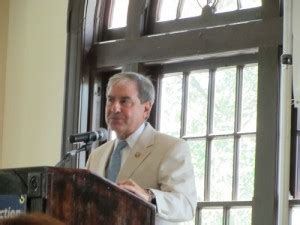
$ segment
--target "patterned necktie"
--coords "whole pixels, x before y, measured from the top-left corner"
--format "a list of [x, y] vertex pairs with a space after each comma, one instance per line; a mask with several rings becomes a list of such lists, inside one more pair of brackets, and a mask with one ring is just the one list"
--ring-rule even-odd
[[110, 161], [108, 166], [107, 171], [106, 177], [110, 180], [114, 182], [115, 182], [121, 166], [121, 153], [123, 149], [127, 146], [127, 142], [124, 140], [119, 140], [117, 147], [116, 147], [111, 156]]

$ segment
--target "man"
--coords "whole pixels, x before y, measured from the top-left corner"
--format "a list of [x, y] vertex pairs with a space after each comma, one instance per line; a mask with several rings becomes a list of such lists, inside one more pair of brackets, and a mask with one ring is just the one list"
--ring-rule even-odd
[[[111, 180], [116, 181], [119, 186], [156, 205], [156, 225], [173, 225], [193, 219], [196, 206], [196, 196], [194, 176], [188, 145], [185, 141], [168, 135], [157, 132], [150, 124], [146, 122], [150, 114], [151, 109], [154, 102], [155, 94], [154, 88], [152, 82], [147, 78], [140, 74], [130, 72], [118, 73], [109, 79], [106, 96], [107, 100], [105, 112], [106, 123], [110, 129], [115, 131], [117, 136], [116, 140], [107, 142], [96, 149], [91, 153], [87, 163], [87, 168], [101, 176], [105, 176]], [[114, 172], [118, 160], [121, 161], [120, 171]], [[121, 156], [116, 157], [120, 151]]]

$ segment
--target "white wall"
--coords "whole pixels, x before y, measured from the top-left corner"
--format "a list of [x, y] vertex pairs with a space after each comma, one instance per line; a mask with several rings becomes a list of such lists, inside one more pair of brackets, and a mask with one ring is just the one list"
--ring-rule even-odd
[[7, 40], [8, 24], [8, 19], [9, 1], [7, 0], [0, 0], [0, 167], [1, 169], [2, 157], [2, 146], [3, 140], [2, 142], [3, 132], [4, 103], [5, 83], [6, 61]]
[[66, 40], [67, 0], [9, 0], [9, 17], [6, 72], [4, 112], [3, 135], [2, 154], [1, 159], [3, 168], [12, 167], [22, 167], [44, 165], [53, 165], [59, 160], [60, 154], [62, 127], [64, 87], [66, 49]]

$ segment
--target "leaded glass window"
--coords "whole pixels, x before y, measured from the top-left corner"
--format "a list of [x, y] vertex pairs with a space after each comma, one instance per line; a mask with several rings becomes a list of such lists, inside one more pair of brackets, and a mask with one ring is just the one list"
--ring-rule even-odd
[[159, 22], [178, 19], [183, 18], [193, 17], [202, 15], [202, 13], [204, 8], [211, 8], [212, 12], [219, 13], [245, 9], [250, 8], [260, 7], [262, 4], [261, 0], [214, 0], [216, 1], [210, 0], [160, 0], [158, 6], [158, 12], [156, 20]]
[[[255, 167], [257, 96], [258, 68], [257, 64], [247, 64], [183, 72], [167, 73], [161, 78], [160, 105], [160, 116], [159, 126], [161, 131], [177, 137], [185, 138], [190, 145], [196, 178], [197, 198], [200, 203], [199, 213], [200, 217], [199, 224], [222, 224], [223, 219], [232, 224], [237, 224], [242, 219], [245, 224], [251, 224], [251, 203], [254, 192], [254, 173]], [[214, 202], [214, 207], [220, 207], [217, 209], [212, 207], [208, 202]], [[235, 201], [242, 204], [235, 205]], [[206, 202], [202, 207], [201, 202]]]

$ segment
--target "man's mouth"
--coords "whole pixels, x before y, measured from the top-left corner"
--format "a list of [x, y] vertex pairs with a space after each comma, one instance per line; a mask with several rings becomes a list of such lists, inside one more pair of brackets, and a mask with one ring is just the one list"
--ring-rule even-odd
[[121, 120], [123, 118], [116, 117], [112, 117], [109, 119], [114, 120]]

